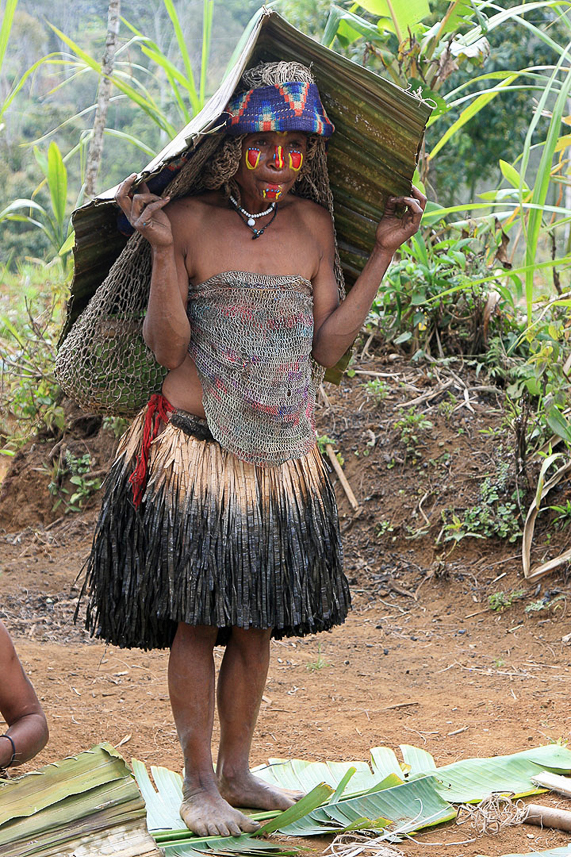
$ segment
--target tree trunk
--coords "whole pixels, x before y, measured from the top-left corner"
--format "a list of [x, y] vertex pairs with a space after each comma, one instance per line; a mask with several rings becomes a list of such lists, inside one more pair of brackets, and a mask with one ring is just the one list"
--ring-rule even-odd
[[120, 0], [110, 0], [108, 10], [108, 25], [105, 51], [102, 63], [102, 73], [98, 89], [98, 99], [92, 134], [87, 157], [85, 184], [85, 195], [88, 199], [95, 195], [95, 184], [102, 157], [106, 120], [112, 85], [109, 78], [113, 72], [120, 21]]

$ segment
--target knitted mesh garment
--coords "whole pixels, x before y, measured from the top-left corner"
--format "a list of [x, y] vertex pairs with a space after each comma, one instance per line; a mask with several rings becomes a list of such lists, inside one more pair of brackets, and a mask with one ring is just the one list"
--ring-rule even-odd
[[204, 409], [212, 435], [222, 446], [242, 460], [259, 465], [279, 465], [290, 459], [303, 457], [315, 444], [314, 408], [317, 388], [323, 377], [323, 370], [311, 358], [313, 331], [313, 303], [311, 282], [299, 276], [273, 276], [233, 271], [216, 275], [196, 286], [190, 285], [187, 311], [192, 331], [189, 352], [195, 362], [202, 385]]

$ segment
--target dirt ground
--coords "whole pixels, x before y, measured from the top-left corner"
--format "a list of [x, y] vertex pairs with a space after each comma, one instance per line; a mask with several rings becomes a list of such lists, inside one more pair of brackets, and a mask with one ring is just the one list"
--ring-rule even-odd
[[[411, 744], [427, 749], [440, 765], [471, 756], [505, 754], [571, 737], [570, 683], [569, 598], [571, 590], [564, 573], [555, 573], [532, 587], [523, 582], [519, 541], [469, 538], [444, 542], [442, 510], [467, 508], [476, 501], [480, 483], [508, 453], [493, 385], [455, 367], [456, 379], [417, 368], [389, 356], [360, 366], [358, 372], [382, 372], [383, 376], [357, 374], [338, 389], [328, 388], [319, 410], [319, 432], [333, 439], [360, 507], [355, 513], [338, 481], [336, 485], [354, 608], [346, 624], [326, 634], [272, 643], [271, 666], [251, 760], [256, 765], [271, 757], [338, 760], [367, 759], [371, 746]], [[81, 581], [75, 582], [89, 550], [96, 513], [95, 505], [80, 514], [54, 511], [42, 463], [53, 450], [54, 442], [38, 445], [14, 464], [17, 474], [0, 504], [0, 616], [13, 636], [20, 658], [42, 701], [50, 723], [51, 742], [27, 770], [77, 752], [105, 739], [120, 748], [123, 755], [180, 770], [181, 758], [168, 701], [166, 678], [167, 653], [120, 650], [89, 639], [73, 618]], [[569, 842], [568, 834], [521, 825], [494, 836], [477, 837], [470, 825], [447, 824], [400, 846], [405, 853], [457, 857], [539, 851]], [[411, 455], [394, 425], [398, 407], [424, 395], [418, 407], [433, 424]], [[104, 470], [113, 453], [114, 437], [109, 429], [85, 435], [85, 424], [65, 440], [93, 450], [94, 468]], [[536, 561], [565, 546], [569, 532], [555, 531], [549, 545], [545, 525], [537, 531]], [[364, 382], [381, 376], [390, 389], [383, 401], [376, 402]], [[487, 597], [499, 591], [516, 596], [502, 612], [492, 611]], [[331, 839], [306, 840], [313, 853], [322, 853]], [[525, 613], [526, 605], [543, 597], [553, 606]], [[571, 802], [545, 795], [534, 800], [570, 808]], [[564, 486], [557, 496], [564, 500], [571, 492]]]

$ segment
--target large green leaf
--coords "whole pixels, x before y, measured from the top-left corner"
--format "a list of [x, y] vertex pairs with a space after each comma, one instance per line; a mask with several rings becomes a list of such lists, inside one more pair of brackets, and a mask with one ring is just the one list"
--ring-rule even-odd
[[[478, 801], [492, 792], [514, 792], [518, 794], [533, 794], [539, 791], [530, 780], [542, 769], [556, 773], [571, 774], [571, 751], [556, 744], [552, 744], [504, 756], [468, 759], [438, 768], [433, 758], [426, 750], [401, 744], [404, 767], [409, 770], [405, 780], [409, 783], [418, 778], [433, 774], [437, 780], [436, 787], [441, 796], [452, 803]], [[256, 775], [268, 782], [282, 787], [307, 790], [313, 786], [318, 776], [335, 788], [348, 769], [353, 766], [357, 772], [350, 780], [342, 796], [343, 801], [367, 788], [378, 786], [390, 775], [404, 781], [405, 775], [392, 749], [383, 747], [371, 749], [371, 769], [363, 762], [333, 763], [313, 763], [300, 760], [270, 760], [270, 765], [256, 769]]]
[[[539, 852], [540, 851], [527, 852], [524, 854], [512, 854], [502, 855], [502, 857], [571, 857], [571, 845], [566, 846]], [[486, 857], [486, 855], [478, 855], [478, 857]]]
[[118, 843], [132, 848], [132, 857], [159, 857], [145, 826], [145, 807], [132, 775], [122, 757], [109, 744], [101, 744], [79, 755], [48, 766], [40, 770], [0, 784], [0, 855], [12, 857], [55, 857], [74, 853], [80, 845], [83, 857], [99, 857], [102, 853], [119, 853]]
[[321, 782], [326, 783], [333, 788], [337, 788], [343, 779], [351, 769], [355, 770], [344, 791], [345, 795], [362, 792], [373, 787], [382, 781], [393, 769], [386, 772], [382, 769], [372, 773], [368, 764], [363, 761], [337, 762], [309, 762], [297, 759], [289, 760], [270, 759], [268, 765], [258, 767], [254, 769], [255, 775], [269, 784], [295, 790], [308, 791]]
[[[424, 749], [402, 744], [402, 767], [391, 748], [373, 748], [369, 765], [364, 762], [309, 762], [297, 759], [290, 760], [272, 759], [268, 765], [254, 769], [255, 774], [270, 784], [309, 792], [301, 801], [283, 813], [251, 813], [252, 817], [262, 820], [272, 816], [259, 832], [265, 834], [278, 830], [290, 836], [310, 836], [363, 828], [385, 830], [381, 837], [392, 841], [400, 834], [408, 833], [455, 818], [453, 803], [476, 802], [493, 792], [512, 792], [521, 795], [539, 792], [530, 779], [539, 772], [571, 773], [571, 751], [557, 745], [539, 747], [508, 756], [464, 760], [438, 768], [432, 756]], [[157, 842], [167, 855], [190, 857], [204, 852], [256, 854], [262, 849], [281, 854], [280, 846], [259, 839], [258, 834], [236, 837], [197, 837], [185, 828], [178, 812], [182, 797], [182, 778], [164, 768], [151, 768], [156, 787], [152, 783], [144, 765], [134, 759], [133, 768], [147, 806], [149, 826]]]
[[138, 760], [132, 759], [133, 771], [147, 807], [147, 825], [158, 845], [171, 857], [189, 857], [206, 852], [221, 854], [236, 852], [245, 855], [254, 855], [262, 851], [271, 853], [273, 857], [292, 853], [283, 849], [281, 844], [264, 840], [260, 836], [270, 834], [282, 826], [297, 822], [329, 798], [334, 790], [321, 782], [293, 806], [283, 812], [251, 813], [252, 817], [261, 821], [271, 816], [257, 833], [226, 837], [198, 837], [187, 828], [181, 818], [179, 810], [183, 798], [182, 779], [180, 775], [162, 767], [151, 767], [154, 786], [144, 764]]
[[337, 832], [358, 827], [382, 829], [391, 823], [391, 831], [387, 834], [387, 838], [394, 836], [395, 827], [399, 832], [408, 833], [455, 818], [456, 812], [450, 804], [441, 797], [437, 789], [438, 784], [432, 776], [415, 780], [356, 797], [341, 798], [335, 802], [323, 805], [295, 823], [279, 828], [282, 833], [298, 836], [319, 835], [326, 831]]
[[61, 226], [64, 223], [67, 200], [67, 170], [63, 161], [61, 153], [56, 143], [52, 141], [48, 149], [47, 168], [47, 176], [52, 206], [56, 222]]
[[487, 758], [475, 758], [463, 760], [434, 770], [434, 774], [440, 784], [437, 788], [442, 797], [453, 803], [478, 802], [493, 792], [511, 792], [521, 796], [542, 792], [531, 782], [531, 778], [541, 771], [565, 774], [571, 773], [571, 751], [555, 744], [533, 749], [510, 755]]
[[429, 0], [359, 0], [359, 5], [372, 14], [380, 16], [379, 28], [390, 30], [396, 34], [401, 43], [407, 36], [409, 30], [414, 31], [416, 25], [430, 14]]

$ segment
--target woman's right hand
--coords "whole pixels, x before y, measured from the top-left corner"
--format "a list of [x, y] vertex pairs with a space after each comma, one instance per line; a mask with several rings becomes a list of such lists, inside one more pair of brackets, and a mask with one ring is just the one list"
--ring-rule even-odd
[[173, 240], [171, 225], [168, 215], [162, 209], [170, 202], [170, 197], [162, 198], [150, 192], [145, 182], [141, 183], [134, 193], [133, 186], [137, 176], [134, 172], [123, 182], [119, 186], [115, 196], [115, 200], [133, 227], [145, 237], [153, 247], [157, 249], [172, 246]]

